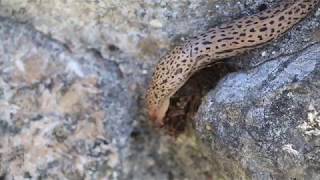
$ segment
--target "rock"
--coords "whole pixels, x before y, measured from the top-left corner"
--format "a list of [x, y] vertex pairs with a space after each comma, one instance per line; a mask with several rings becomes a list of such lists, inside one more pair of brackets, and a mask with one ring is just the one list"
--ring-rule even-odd
[[[220, 164], [210, 160], [216, 154], [199, 141], [192, 128], [175, 139], [164, 134], [151, 126], [148, 120], [144, 102], [145, 91], [153, 69], [159, 58], [175, 44], [212, 26], [248, 15], [275, 4], [276, 0], [261, 1], [241, 0], [216, 1], [198, 0], [148, 0], [142, 1], [120, 0], [0, 0], [0, 141], [0, 179], [134, 179], [215, 179], [228, 176], [234, 162], [224, 163], [231, 167], [221, 171]], [[286, 37], [268, 47], [251, 52], [249, 62], [246, 57], [231, 59], [233, 65], [244, 68], [284, 53], [294, 52], [310, 44], [311, 34], [319, 25], [320, 18], [311, 18], [289, 32]], [[246, 176], [240, 166], [234, 170], [234, 175]], [[283, 148], [290, 150], [291, 146], [287, 145]], [[309, 124], [300, 127], [309, 129]]]
[[[162, 179], [195, 177], [206, 178], [211, 166], [202, 156], [193, 139], [189, 140], [186, 136], [179, 146], [171, 138], [159, 136], [158, 131], [148, 124], [144, 107], [143, 97], [145, 92], [147, 74], [143, 64], [131, 62], [130, 59], [120, 64], [108, 59], [103, 58], [100, 53], [94, 50], [88, 50], [84, 52], [73, 52], [64, 44], [54, 40], [49, 36], [35, 30], [32, 26], [16, 22], [11, 19], [0, 17], [0, 135], [0, 179]], [[195, 160], [202, 163], [201, 167], [192, 165]], [[193, 171], [183, 169], [188, 166], [194, 166]], [[180, 166], [178, 162], [183, 162]], [[179, 156], [175, 157], [178, 152]]]
[[320, 179], [320, 158], [319, 154], [320, 138], [320, 45], [315, 45], [299, 53], [289, 56], [280, 57], [251, 70], [232, 74], [223, 79], [214, 90], [210, 91], [201, 106], [196, 118], [196, 125], [197, 133], [214, 155], [215, 162], [221, 165], [220, 169], [229, 169], [229, 178], [234, 179], [244, 174], [251, 179]]

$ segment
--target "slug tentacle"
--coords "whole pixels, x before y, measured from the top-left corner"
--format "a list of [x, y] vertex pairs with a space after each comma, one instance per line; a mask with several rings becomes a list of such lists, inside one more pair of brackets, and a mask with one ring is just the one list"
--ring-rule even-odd
[[320, 0], [298, 0], [294, 2], [289, 1], [285, 1], [277, 7], [269, 10], [268, 9], [252, 16], [244, 17], [231, 23], [225, 24], [217, 27], [211, 28], [206, 32], [192, 38], [184, 44], [177, 46], [161, 59], [157, 65], [148, 91], [147, 98], [150, 118], [159, 126], [163, 126], [163, 119], [169, 106], [170, 99], [185, 83], [194, 73], [201, 69], [218, 60], [234, 56], [272, 41], [283, 34], [313, 11], [320, 3]]

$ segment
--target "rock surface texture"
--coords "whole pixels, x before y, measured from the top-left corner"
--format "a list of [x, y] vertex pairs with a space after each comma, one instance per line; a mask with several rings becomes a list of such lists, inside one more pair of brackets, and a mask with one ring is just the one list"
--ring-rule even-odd
[[17, 179], [138, 179], [240, 179], [281, 179], [285, 178], [310, 179], [319, 179], [320, 159], [320, 117], [319, 77], [320, 56], [319, 35], [320, 19], [319, 12], [296, 27], [283, 38], [269, 46], [252, 51], [248, 54], [228, 60], [228, 64], [241, 70], [224, 78], [205, 98], [191, 128], [174, 139], [154, 129], [150, 124], [147, 117], [144, 103], [145, 93], [153, 68], [160, 56], [173, 45], [211, 26], [259, 11], [274, 5], [279, 1], [228, 0], [183, 0], [179, 1], [163, 0], [147, 0], [143, 1], [125, 0], [0, 0], [0, 179], [10, 180]]
[[204, 100], [196, 119], [198, 133], [218, 157], [222, 157], [218, 162], [228, 162], [232, 159], [236, 165], [243, 168], [243, 172], [248, 172], [253, 179], [319, 179], [320, 157], [319, 153], [320, 135], [320, 45], [315, 45], [296, 55], [282, 57], [269, 62], [247, 72], [235, 73], [226, 77]]

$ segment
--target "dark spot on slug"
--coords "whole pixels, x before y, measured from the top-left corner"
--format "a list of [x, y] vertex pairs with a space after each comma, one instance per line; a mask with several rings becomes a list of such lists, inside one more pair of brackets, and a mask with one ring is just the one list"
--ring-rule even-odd
[[286, 17], [282, 16], [279, 18], [279, 21], [283, 21], [285, 18]]
[[209, 41], [208, 41], [206, 41], [201, 44], [205, 45], [209, 45], [213, 43]]
[[268, 29], [265, 27], [264, 27], [260, 29], [260, 32], [264, 32]]
[[182, 73], [183, 69], [181, 68], [180, 68], [176, 70], [174, 74], [175, 75]]

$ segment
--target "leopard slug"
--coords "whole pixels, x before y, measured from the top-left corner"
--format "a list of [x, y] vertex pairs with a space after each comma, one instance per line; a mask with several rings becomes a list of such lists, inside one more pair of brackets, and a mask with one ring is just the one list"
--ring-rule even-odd
[[246, 51], [263, 45], [277, 38], [283, 34], [313, 11], [320, 3], [320, 0], [296, 0], [295, 2], [285, 0], [277, 7], [262, 11], [257, 14], [250, 16], [241, 18], [233, 22], [212, 28], [203, 33], [192, 38], [181, 45], [176, 46], [166, 55], [162, 57], [157, 65], [152, 77], [152, 80], [147, 93], [148, 112], [151, 120], [160, 127], [164, 125], [163, 119], [169, 107], [170, 99], [185, 83], [194, 73], [218, 60], [238, 55]]

